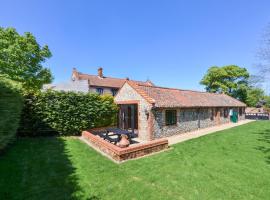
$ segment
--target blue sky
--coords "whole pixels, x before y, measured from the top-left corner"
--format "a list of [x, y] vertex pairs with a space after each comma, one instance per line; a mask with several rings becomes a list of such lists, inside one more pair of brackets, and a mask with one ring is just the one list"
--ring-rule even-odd
[[55, 78], [54, 82], [62, 82], [70, 78], [72, 68], [76, 67], [81, 72], [93, 74], [97, 74], [97, 66], [103, 66], [105, 75], [116, 77], [127, 77], [137, 80], [144, 80], [148, 78], [158, 85], [177, 88], [203, 90], [199, 82], [208, 68], [214, 65], [220, 66], [234, 64], [247, 68], [254, 74], [253, 64], [257, 62], [256, 55], [263, 30], [270, 21], [270, 1], [258, 0], [180, 0], [176, 1], [170, 0], [157, 1], [141, 0], [105, 1], [101, 0], [69, 1], [23, 1], [1, 0], [0, 27], [14, 27], [21, 33], [28, 31], [33, 33], [41, 45], [47, 44], [54, 55], [44, 65], [51, 69]]

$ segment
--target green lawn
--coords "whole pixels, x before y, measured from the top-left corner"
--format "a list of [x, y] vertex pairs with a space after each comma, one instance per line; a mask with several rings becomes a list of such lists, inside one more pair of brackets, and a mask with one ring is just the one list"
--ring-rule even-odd
[[168, 151], [148, 157], [127, 162], [119, 165], [112, 162], [75, 138], [42, 138], [20, 139], [0, 157], [0, 199], [48, 199], [52, 200], [63, 199], [165, 199], [270, 199], [270, 122], [255, 122], [175, 145]]

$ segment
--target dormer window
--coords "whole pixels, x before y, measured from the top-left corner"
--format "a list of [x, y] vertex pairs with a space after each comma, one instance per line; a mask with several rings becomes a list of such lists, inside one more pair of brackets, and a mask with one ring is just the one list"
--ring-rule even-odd
[[96, 92], [100, 95], [104, 94], [103, 93], [103, 88], [96, 88]]

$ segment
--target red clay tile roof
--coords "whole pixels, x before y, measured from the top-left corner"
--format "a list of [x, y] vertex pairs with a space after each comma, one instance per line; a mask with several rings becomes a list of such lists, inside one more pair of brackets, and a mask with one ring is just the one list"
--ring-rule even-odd
[[155, 103], [155, 100], [149, 96], [150, 95], [139, 87], [144, 85], [140, 85], [130, 81], [128, 81], [128, 84], [133, 88], [144, 98], [150, 103], [153, 104]]
[[[84, 74], [78, 72], [78, 76], [79, 80], [87, 80], [89, 81], [89, 85], [92, 86], [106, 87], [115, 88], [121, 88], [123, 84], [128, 80], [126, 79], [115, 78], [109, 77], [104, 77], [102, 78], [96, 75], [92, 75]], [[151, 86], [154, 84], [150, 81], [145, 81], [147, 82], [139, 81], [131, 81], [141, 85], [146, 85]]]
[[156, 107], [162, 107], [166, 108], [171, 107], [245, 107], [246, 105], [238, 100], [229, 96], [225, 94], [219, 94], [203, 92], [187, 90], [183, 90], [171, 88], [167, 88], [154, 86], [150, 86], [132, 83], [128, 82], [129, 84], [150, 103], [154, 103]]

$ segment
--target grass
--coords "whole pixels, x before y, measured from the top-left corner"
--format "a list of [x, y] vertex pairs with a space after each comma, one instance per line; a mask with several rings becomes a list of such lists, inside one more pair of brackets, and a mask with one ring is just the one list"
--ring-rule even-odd
[[32, 138], [20, 139], [0, 157], [0, 199], [89, 199], [198, 199], [270, 199], [270, 122], [254, 122], [182, 143], [173, 146], [172, 150], [140, 159], [127, 162], [119, 165], [112, 162], [75, 138]]

